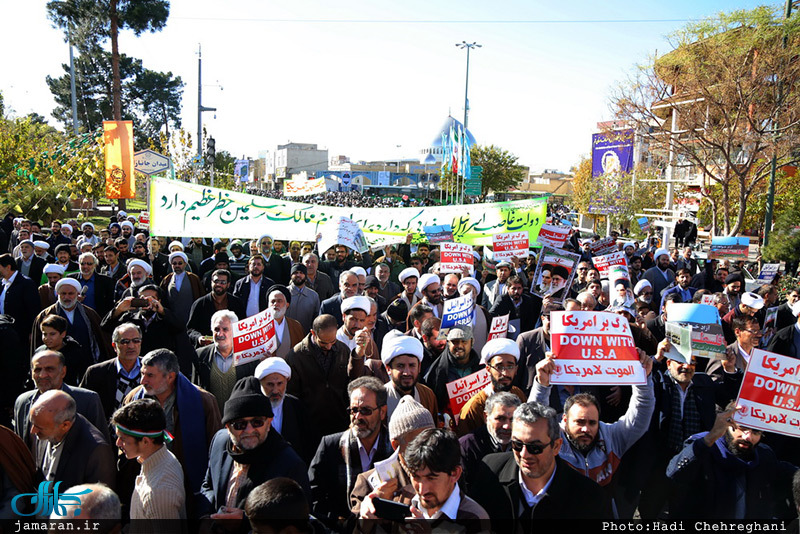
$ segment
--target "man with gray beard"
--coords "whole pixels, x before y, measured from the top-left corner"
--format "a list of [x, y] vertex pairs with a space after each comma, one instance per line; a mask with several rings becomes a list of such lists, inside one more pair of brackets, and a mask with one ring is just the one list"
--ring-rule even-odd
[[263, 395], [258, 380], [252, 376], [241, 379], [237, 382], [229, 399], [225, 404], [222, 422], [225, 427], [215, 434], [209, 450], [209, 462], [199, 501], [200, 516], [211, 513], [211, 519], [222, 519], [241, 520], [244, 516], [244, 503], [249, 493], [260, 484], [277, 477], [287, 477], [298, 481], [309, 499], [310, 491], [304, 463], [278, 432], [271, 427], [274, 416], [269, 399]]

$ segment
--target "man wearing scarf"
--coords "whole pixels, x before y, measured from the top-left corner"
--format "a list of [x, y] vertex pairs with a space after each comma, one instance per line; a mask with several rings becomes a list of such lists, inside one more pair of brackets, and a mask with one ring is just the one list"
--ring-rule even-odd
[[201, 516], [211, 514], [211, 519], [242, 520], [245, 499], [252, 490], [268, 480], [279, 477], [287, 477], [299, 482], [309, 502], [311, 493], [305, 464], [294, 450], [272, 426], [273, 412], [269, 398], [261, 393], [259, 379], [251, 376], [239, 380], [224, 407], [222, 422], [226, 426], [215, 434], [210, 448], [208, 467], [199, 497], [199, 511]]

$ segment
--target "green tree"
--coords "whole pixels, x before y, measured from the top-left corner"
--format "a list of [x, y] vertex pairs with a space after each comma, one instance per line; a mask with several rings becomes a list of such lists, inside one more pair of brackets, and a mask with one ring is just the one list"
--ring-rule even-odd
[[524, 178], [524, 172], [517, 162], [519, 158], [508, 151], [494, 145], [484, 146], [474, 145], [470, 151], [471, 165], [483, 167], [482, 180], [481, 199], [485, 198], [489, 191], [502, 193], [519, 184]]
[[800, 43], [800, 18], [796, 15], [784, 21], [779, 8], [760, 7], [752, 10], [722, 13], [702, 21], [691, 23], [671, 36], [674, 49], [662, 57], [652, 58], [636, 70], [629, 80], [620, 84], [610, 99], [617, 117], [635, 126], [654, 157], [668, 164], [670, 151], [674, 160], [703, 178], [705, 184], [701, 192], [716, 220], [719, 215], [722, 231], [733, 236], [743, 228], [748, 204], [770, 172], [770, 160], [774, 154], [780, 165], [795, 163], [799, 157], [795, 148], [800, 142], [800, 63], [796, 59]]
[[169, 2], [165, 0], [52, 0], [46, 5], [51, 20], [69, 36], [74, 28], [78, 39], [73, 41], [81, 51], [88, 45], [102, 43], [107, 37], [111, 41], [112, 103], [112, 120], [122, 120], [122, 93], [121, 60], [118, 43], [119, 30], [130, 29], [137, 37], [145, 32], [159, 31], [165, 27], [169, 14]]

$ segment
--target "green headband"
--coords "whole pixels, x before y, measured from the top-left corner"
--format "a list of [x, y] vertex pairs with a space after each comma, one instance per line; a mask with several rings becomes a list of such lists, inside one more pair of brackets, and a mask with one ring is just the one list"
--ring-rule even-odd
[[172, 442], [174, 438], [166, 429], [159, 431], [140, 431], [129, 429], [121, 425], [115, 424], [116, 428], [121, 432], [127, 435], [139, 438], [147, 437], [152, 438], [163, 437], [167, 443]]

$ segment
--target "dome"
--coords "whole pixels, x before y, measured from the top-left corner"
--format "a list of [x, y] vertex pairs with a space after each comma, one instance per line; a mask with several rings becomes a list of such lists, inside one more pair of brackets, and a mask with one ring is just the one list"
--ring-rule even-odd
[[424, 154], [420, 156], [420, 161], [419, 159], [420, 164], [425, 165], [431, 165], [436, 163], [437, 161], [436, 157], [431, 153], [427, 153], [429, 154]]
[[[432, 141], [430, 147], [433, 148], [442, 148], [442, 135], [444, 134], [448, 135], [452, 126], [462, 126], [462, 123], [449, 115], [445, 122], [441, 128], [438, 134]], [[476, 141], [471, 132], [467, 129], [467, 138], [470, 146], [476, 145]]]

